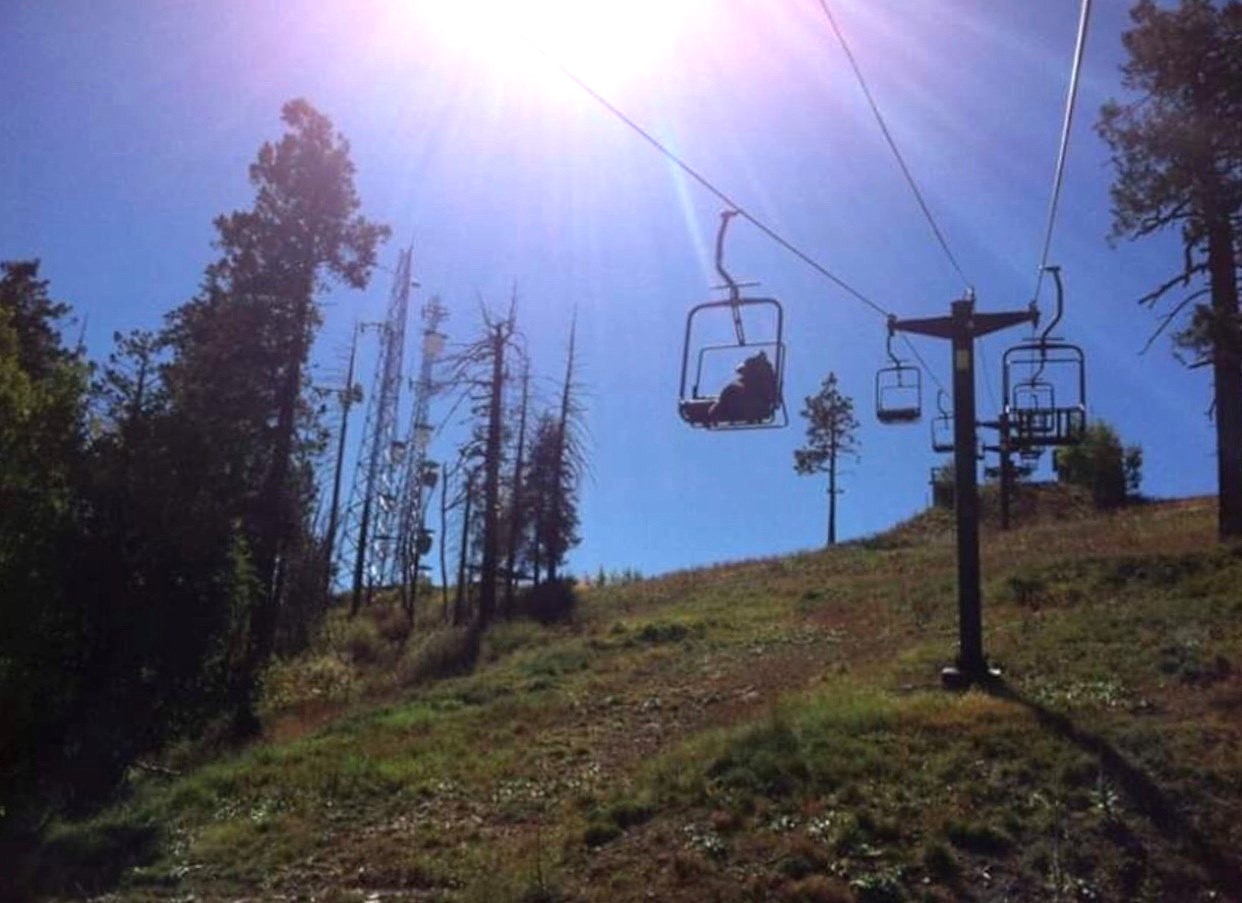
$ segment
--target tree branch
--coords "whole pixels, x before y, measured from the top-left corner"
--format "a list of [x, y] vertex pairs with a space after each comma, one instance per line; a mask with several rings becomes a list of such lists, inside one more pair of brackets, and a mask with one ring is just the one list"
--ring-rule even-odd
[[1191, 303], [1201, 297], [1210, 293], [1210, 289], [1205, 288], [1191, 294], [1178, 303], [1170, 313], [1163, 317], [1159, 326], [1148, 339], [1139, 353], [1144, 354], [1148, 351], [1154, 342], [1168, 327], [1177, 316]]
[[1179, 285], [1185, 286], [1189, 285], [1190, 279], [1195, 275], [1206, 272], [1207, 268], [1206, 263], [1200, 263], [1189, 267], [1182, 272], [1164, 282], [1154, 290], [1141, 297], [1137, 302], [1141, 305], [1152, 306], [1169, 291]]

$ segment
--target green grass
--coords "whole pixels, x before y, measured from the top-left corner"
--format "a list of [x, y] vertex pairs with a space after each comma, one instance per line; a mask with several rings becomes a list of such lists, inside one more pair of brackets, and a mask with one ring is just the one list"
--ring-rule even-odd
[[1151, 505], [1096, 517], [1068, 499], [1018, 531], [984, 534], [985, 632], [988, 654], [1004, 671], [1006, 681], [992, 692], [946, 693], [936, 677], [956, 644], [954, 564], [948, 519], [934, 511], [887, 534], [826, 552], [732, 564], [587, 592], [572, 625], [502, 624], [485, 637], [474, 673], [443, 677], [441, 636], [418, 628], [402, 652], [370, 629], [334, 624], [313, 653], [272, 670], [267, 741], [172, 777], [138, 777], [131, 798], [92, 822], [54, 827], [47, 861], [74, 865], [58, 891], [114, 886], [114, 900], [294, 895], [357, 901], [374, 894], [445, 900], [742, 900], [1175, 899], [1236, 898], [1242, 867], [1242, 552], [1213, 542], [1213, 507], [1205, 501]]

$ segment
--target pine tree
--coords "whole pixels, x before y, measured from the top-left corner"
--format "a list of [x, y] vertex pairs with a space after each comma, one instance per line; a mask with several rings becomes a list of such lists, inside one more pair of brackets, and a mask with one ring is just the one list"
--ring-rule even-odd
[[858, 445], [856, 435], [859, 424], [854, 416], [852, 399], [840, 393], [835, 373], [830, 372], [823, 382], [818, 394], [807, 397], [801, 415], [807, 419], [807, 445], [794, 451], [795, 471], [802, 476], [826, 471], [829, 477], [828, 486], [829, 505], [827, 541], [829, 546], [836, 543], [836, 509], [838, 461], [844, 456], [857, 454]]
[[1185, 293], [1163, 318], [1157, 335], [1190, 309], [1191, 316], [1177, 337], [1179, 345], [1199, 353], [1201, 363], [1213, 366], [1219, 498], [1218, 530], [1222, 537], [1242, 535], [1242, 326], [1239, 319], [1239, 233], [1242, 195], [1242, 4], [1234, 0], [1217, 5], [1205, 0], [1184, 0], [1174, 9], [1161, 8], [1151, 0], [1140, 0], [1130, 13], [1135, 26], [1122, 38], [1130, 57], [1122, 68], [1124, 87], [1139, 96], [1133, 104], [1106, 103], [1097, 128], [1112, 150], [1116, 176], [1112, 189], [1115, 237], [1139, 238], [1177, 227], [1185, 254], [1172, 275], [1140, 300], [1151, 307], [1176, 290]]
[[65, 665], [83, 659], [88, 649], [87, 615], [65, 581], [77, 543], [75, 474], [82, 464], [85, 375], [75, 355], [62, 345], [57, 324], [69, 308], [50, 298], [46, 281], [39, 279], [37, 260], [0, 265], [0, 725], [0, 841], [36, 828], [50, 803], [73, 796], [72, 747], [78, 737], [70, 729], [82, 708], [87, 689], [81, 677]]
[[334, 283], [365, 288], [387, 229], [360, 216], [347, 140], [333, 130], [331, 122], [304, 100], [286, 103], [281, 116], [288, 130], [277, 143], [264, 143], [249, 173], [256, 192], [253, 208], [221, 216], [216, 221], [220, 259], [208, 268], [201, 295], [171, 314], [165, 336], [174, 356], [165, 374], [174, 410], [198, 430], [204, 456], [211, 464], [208, 483], [242, 521], [261, 592], [249, 618], [247, 656], [237, 696], [239, 730], [254, 729], [250, 695], [255, 675], [274, 649], [283, 582], [306, 522], [310, 480], [305, 458], [310, 408], [303, 400], [305, 362], [321, 316], [315, 298]]
[[537, 585], [545, 572], [547, 581], [555, 580], [569, 550], [579, 543], [578, 488], [587, 464], [582, 438], [584, 409], [580, 400], [582, 388], [577, 379], [576, 325], [571, 325], [565, 370], [558, 409], [540, 414], [534, 429], [531, 444], [529, 473], [525, 488], [532, 529], [526, 556], [534, 581]]

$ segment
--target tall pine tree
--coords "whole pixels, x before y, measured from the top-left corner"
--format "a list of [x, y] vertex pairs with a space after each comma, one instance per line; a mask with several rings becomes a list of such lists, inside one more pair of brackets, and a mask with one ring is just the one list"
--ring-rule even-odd
[[853, 413], [853, 400], [840, 392], [836, 375], [830, 372], [823, 382], [819, 393], [807, 397], [801, 414], [807, 421], [807, 445], [794, 451], [795, 469], [798, 474], [807, 475], [823, 472], [828, 473], [828, 489], [829, 505], [827, 539], [829, 547], [836, 543], [836, 510], [838, 463], [843, 456], [856, 455], [858, 448], [856, 434], [859, 424]]
[[253, 729], [250, 695], [257, 672], [272, 652], [287, 567], [307, 521], [306, 469], [301, 459], [309, 406], [303, 403], [304, 368], [320, 317], [317, 298], [335, 283], [358, 289], [367, 286], [379, 246], [390, 230], [360, 216], [348, 143], [307, 101], [293, 100], [281, 110], [287, 132], [275, 143], [264, 143], [249, 171], [256, 194], [253, 207], [216, 218], [220, 259], [207, 269], [202, 293], [171, 316], [166, 336], [175, 357], [165, 373], [174, 409], [195, 426], [211, 464], [211, 486], [233, 506], [242, 523], [260, 591], [248, 619], [246, 656], [237, 693], [239, 729]]
[[1116, 176], [1112, 190], [1115, 235], [1139, 239], [1173, 227], [1179, 231], [1184, 254], [1167, 279], [1140, 300], [1153, 306], [1171, 293], [1184, 293], [1162, 321], [1160, 332], [1188, 310], [1192, 313], [1178, 336], [1179, 343], [1198, 352], [1203, 363], [1211, 364], [1214, 380], [1219, 502], [1218, 530], [1222, 537], [1242, 535], [1242, 325], [1239, 321], [1239, 235], [1242, 188], [1242, 3], [1184, 0], [1174, 9], [1162, 8], [1150, 0], [1140, 0], [1130, 13], [1135, 26], [1122, 38], [1130, 57], [1122, 68], [1124, 87], [1138, 96], [1132, 104], [1108, 103], [1103, 107], [1097, 130], [1112, 149]]

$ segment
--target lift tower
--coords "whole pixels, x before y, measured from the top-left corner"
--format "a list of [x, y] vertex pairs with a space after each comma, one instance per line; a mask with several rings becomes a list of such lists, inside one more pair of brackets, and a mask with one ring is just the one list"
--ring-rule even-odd
[[377, 324], [380, 334], [380, 351], [371, 394], [368, 402], [362, 447], [357, 461], [346, 525], [347, 541], [343, 550], [344, 563], [352, 569], [351, 616], [362, 605], [364, 589], [368, 594], [387, 577], [392, 562], [399, 517], [399, 493], [405, 447], [397, 438], [397, 416], [402, 379], [403, 355], [410, 291], [414, 284], [411, 274], [412, 249], [406, 248], [399, 256], [385, 322]]
[[994, 675], [983, 653], [979, 549], [974, 346], [976, 340], [990, 333], [1027, 322], [1037, 322], [1038, 314], [1033, 305], [1026, 310], [981, 313], [975, 311], [975, 299], [972, 291], [966, 298], [952, 302], [950, 316], [921, 319], [889, 319], [890, 332], [901, 331], [950, 340], [952, 354], [955, 475], [955, 509], [957, 532], [959, 622], [959, 652], [955, 665], [944, 669], [941, 677], [948, 686], [961, 686], [989, 681]]

